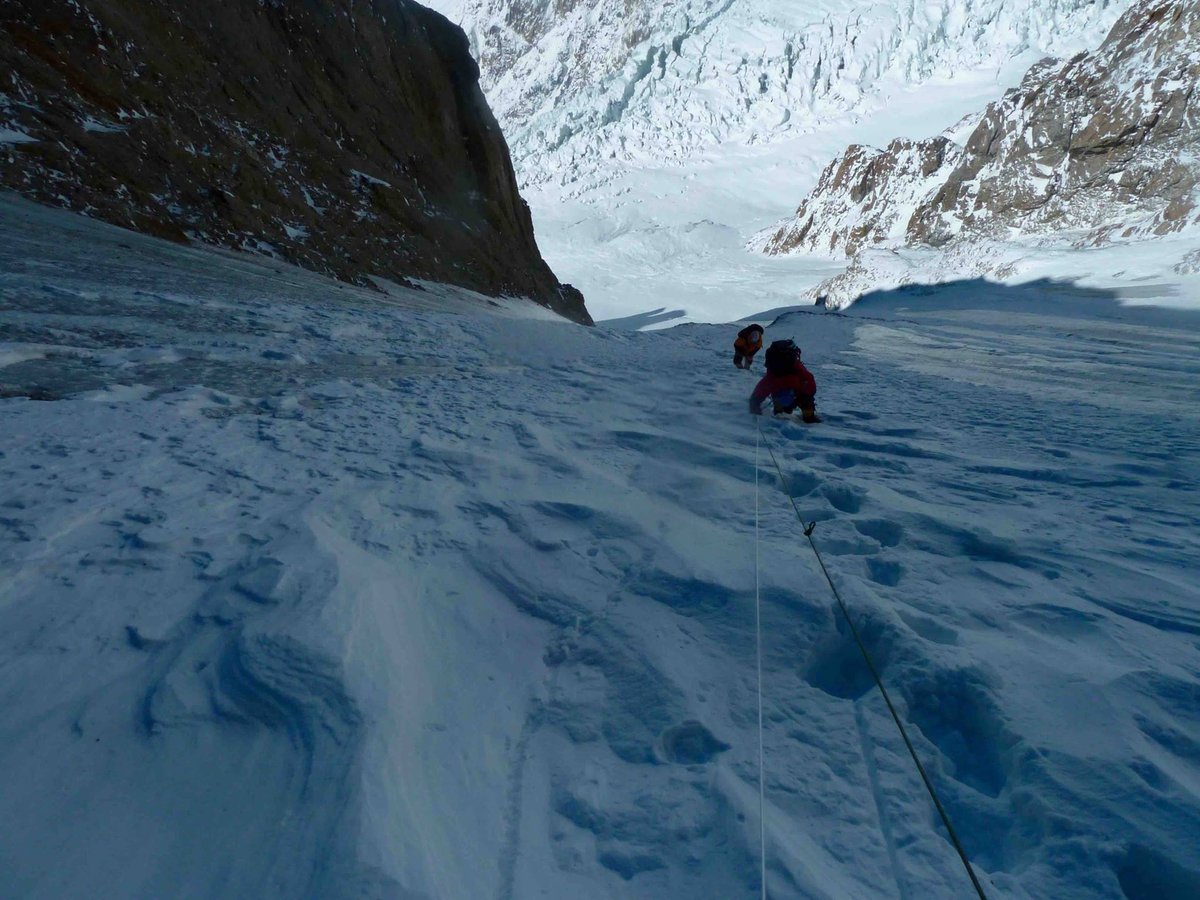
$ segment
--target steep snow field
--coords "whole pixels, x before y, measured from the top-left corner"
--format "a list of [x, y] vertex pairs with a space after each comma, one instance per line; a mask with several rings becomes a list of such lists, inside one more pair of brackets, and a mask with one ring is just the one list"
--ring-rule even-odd
[[[649, 334], [524, 318], [520, 307], [435, 311], [423, 293], [368, 294], [261, 260], [183, 249], [4, 198], [0, 207], [0, 641], [0, 895], [18, 897], [734, 898], [758, 895], [754, 632], [755, 424], [744, 408], [753, 377], [730, 366], [731, 327], [690, 324]], [[783, 485], [760, 452], [768, 883], [771, 898], [964, 897], [970, 888], [801, 538], [786, 493], [797, 497], [992, 898], [1180, 898], [1200, 895], [1200, 409], [1200, 322], [1193, 313], [1121, 308], [1107, 293], [1043, 281], [1019, 289], [972, 283], [868, 297], [846, 315], [790, 314], [767, 337], [796, 336], [819, 382], [823, 426], [761, 421], [788, 479]]]
[[637, 0], [621, 4], [591, 0], [562, 5], [543, 0], [430, 0], [430, 5], [464, 26], [483, 69], [482, 83], [509, 141], [544, 256], [559, 276], [583, 289], [594, 317], [646, 324], [646, 311], [662, 309], [658, 320], [726, 321], [762, 309], [812, 301], [805, 292], [844, 268], [845, 262], [812, 258], [766, 259], [746, 246], [761, 231], [792, 215], [826, 164], [853, 142], [882, 146], [897, 136], [928, 137], [939, 133], [1015, 86], [1029, 66], [1045, 55], [1067, 56], [1097, 46], [1130, 0], [945, 0], [887, 3], [865, 0], [782, 3], [771, 0]]

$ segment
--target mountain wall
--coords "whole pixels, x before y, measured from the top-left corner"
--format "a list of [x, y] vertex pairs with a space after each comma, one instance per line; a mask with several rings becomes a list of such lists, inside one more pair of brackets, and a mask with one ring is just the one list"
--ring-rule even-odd
[[525, 296], [577, 321], [591, 322], [579, 291], [559, 282], [539, 254], [527, 205], [519, 195], [507, 145], [479, 87], [479, 73], [463, 33], [438, 14], [407, 0], [208, 0], [203, 4], [152, 0], [7, 0], [0, 9], [0, 64], [6, 74], [0, 86], [0, 185], [38, 200], [151, 234], [265, 253], [361, 285], [374, 277], [443, 281], [491, 295]]
[[917, 141], [898, 139], [882, 149], [853, 146], [825, 169], [816, 188], [764, 244], [767, 253], [811, 252], [856, 255], [868, 247], [948, 247], [966, 242], [1007, 240], [1017, 235], [1040, 236], [1077, 248], [1172, 235], [1200, 225], [1200, 6], [1190, 0], [1141, 0], [1120, 18], [1099, 48], [1064, 61], [1045, 60], [1032, 68], [1020, 84], [977, 116], [938, 137]]

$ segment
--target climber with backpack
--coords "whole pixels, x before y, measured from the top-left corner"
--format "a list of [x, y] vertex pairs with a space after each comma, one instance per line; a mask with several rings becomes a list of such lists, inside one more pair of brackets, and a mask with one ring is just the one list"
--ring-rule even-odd
[[754, 357], [763, 344], [763, 328], [757, 324], [751, 324], [739, 332], [733, 346], [735, 351], [733, 361], [736, 368], [750, 369]]
[[817, 423], [821, 421], [815, 410], [816, 383], [812, 373], [801, 363], [801, 351], [791, 339], [772, 342], [766, 351], [765, 360], [767, 373], [758, 383], [750, 396], [749, 407], [752, 414], [761, 415], [763, 403], [769, 395], [776, 415], [789, 414], [799, 407], [804, 423]]

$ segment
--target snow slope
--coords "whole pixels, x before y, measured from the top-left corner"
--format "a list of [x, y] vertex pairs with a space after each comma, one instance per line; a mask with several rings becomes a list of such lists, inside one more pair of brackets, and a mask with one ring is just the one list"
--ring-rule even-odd
[[[754, 694], [755, 424], [744, 412], [751, 378], [729, 366], [731, 328], [694, 325], [643, 334], [518, 317], [437, 312], [420, 292], [366, 293], [264, 261], [191, 250], [0, 198], [0, 706], [0, 867], [6, 896], [530, 898], [751, 897], [759, 885]], [[796, 335], [819, 382], [823, 426], [761, 421], [788, 479], [783, 485], [760, 452], [768, 877], [771, 897], [963, 897], [969, 887], [800, 537], [786, 494], [796, 495], [992, 897], [1187, 898], [1200, 892], [1200, 679], [1198, 324], [1194, 314], [1120, 308], [1108, 294], [1041, 281], [1019, 289], [971, 283], [867, 298], [849, 315], [791, 315], [767, 336]]]

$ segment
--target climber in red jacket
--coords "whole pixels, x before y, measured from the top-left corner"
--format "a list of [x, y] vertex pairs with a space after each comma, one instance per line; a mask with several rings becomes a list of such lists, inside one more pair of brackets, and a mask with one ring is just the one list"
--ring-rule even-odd
[[763, 402], [770, 395], [776, 414], [789, 414], [799, 407], [804, 423], [817, 423], [821, 421], [815, 410], [816, 385], [814, 375], [800, 362], [801, 350], [790, 340], [774, 341], [765, 355], [767, 373], [758, 383], [750, 396], [749, 407], [752, 414], [761, 415]]

